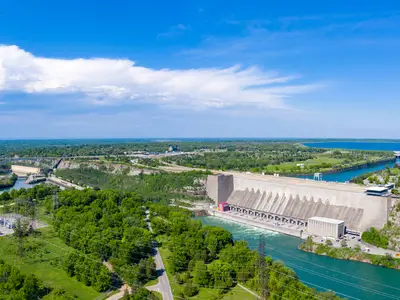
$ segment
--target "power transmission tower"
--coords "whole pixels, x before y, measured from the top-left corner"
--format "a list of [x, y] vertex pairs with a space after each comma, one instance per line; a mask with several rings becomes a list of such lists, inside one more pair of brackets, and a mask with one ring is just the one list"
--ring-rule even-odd
[[263, 234], [259, 236], [258, 255], [257, 265], [258, 269], [257, 271], [258, 273], [259, 286], [261, 299], [264, 300], [268, 299], [269, 293], [268, 283], [269, 275], [267, 266], [265, 258], [265, 237]]

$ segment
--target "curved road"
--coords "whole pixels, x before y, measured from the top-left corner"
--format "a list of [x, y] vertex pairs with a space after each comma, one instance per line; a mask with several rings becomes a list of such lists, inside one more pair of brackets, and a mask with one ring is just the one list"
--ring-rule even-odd
[[[157, 247], [156, 246], [154, 247], [155, 253], [154, 258], [156, 265], [156, 269], [158, 273], [162, 274], [158, 277], [159, 281], [156, 285], [148, 287], [146, 288], [149, 290], [156, 291], [163, 295], [162, 296], [163, 300], [173, 300], [172, 290], [171, 289], [168, 277], [166, 273], [164, 265], [160, 254]], [[150, 212], [147, 209], [146, 214], [146, 220], [150, 231], [153, 232], [150, 222], [149, 217]]]

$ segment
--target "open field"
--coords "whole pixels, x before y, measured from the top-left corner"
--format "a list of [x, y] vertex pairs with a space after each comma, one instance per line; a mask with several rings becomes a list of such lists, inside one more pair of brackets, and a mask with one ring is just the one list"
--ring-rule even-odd
[[[11, 237], [0, 237], [0, 248], [1, 258], [20, 269], [23, 274], [34, 274], [42, 281], [44, 285], [53, 288], [62, 287], [70, 295], [74, 295], [79, 299], [94, 299], [102, 295], [90, 287], [85, 286], [83, 283], [79, 282], [74, 278], [69, 277], [60, 267], [61, 260], [69, 254], [73, 249], [65, 245], [55, 234], [51, 227], [39, 229], [40, 234], [34, 237], [27, 238], [24, 246], [26, 250], [24, 255], [21, 259], [17, 254], [17, 242]], [[50, 296], [43, 298], [50, 299]]]

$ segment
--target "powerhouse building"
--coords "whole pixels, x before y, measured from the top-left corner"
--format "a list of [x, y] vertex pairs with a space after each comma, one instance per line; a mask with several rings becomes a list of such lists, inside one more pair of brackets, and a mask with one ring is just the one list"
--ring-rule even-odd
[[329, 218], [319, 217], [313, 217], [308, 219], [307, 230], [310, 234], [319, 236], [324, 237], [329, 237], [337, 239], [341, 237], [345, 234], [345, 228], [344, 221]]
[[278, 177], [266, 175], [235, 173], [223, 173], [215, 175], [209, 175], [207, 183], [207, 195], [217, 203], [228, 202], [229, 210], [264, 218], [306, 226], [310, 218], [319, 217], [344, 221], [345, 230], [361, 233], [371, 227], [382, 228], [387, 221], [391, 206], [391, 198], [389, 194], [375, 195], [367, 194], [363, 187], [353, 184], [326, 182], [287, 177]]

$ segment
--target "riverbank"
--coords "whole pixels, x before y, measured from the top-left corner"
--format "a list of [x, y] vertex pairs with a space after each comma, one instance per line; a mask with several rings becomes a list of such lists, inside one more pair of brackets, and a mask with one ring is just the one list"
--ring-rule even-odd
[[13, 174], [11, 176], [5, 175], [7, 176], [0, 176], [0, 189], [4, 189], [13, 187], [15, 184], [18, 178], [17, 175]]
[[337, 248], [324, 244], [315, 243], [312, 239], [308, 238], [298, 246], [298, 249], [302, 251], [311, 253], [322, 256], [327, 256], [335, 259], [355, 261], [383, 267], [398, 270], [400, 270], [400, 259], [394, 257], [388, 253], [385, 255], [377, 255], [364, 252], [358, 247], [352, 248], [347, 247]]
[[334, 174], [349, 171], [363, 169], [372, 167], [377, 166], [383, 164], [392, 163], [394, 164], [396, 160], [397, 159], [384, 159], [379, 161], [364, 163], [366, 164], [360, 164], [345, 168], [343, 168], [338, 170], [334, 170], [327, 172], [324, 173], [328, 174]]

